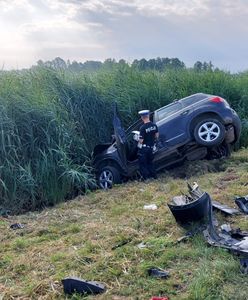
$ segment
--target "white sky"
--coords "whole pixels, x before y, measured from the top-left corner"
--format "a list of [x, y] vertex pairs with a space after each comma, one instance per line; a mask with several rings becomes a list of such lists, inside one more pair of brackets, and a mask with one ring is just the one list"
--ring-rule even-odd
[[185, 62], [188, 67], [198, 60], [205, 61], [212, 61], [214, 65], [227, 70], [238, 71], [248, 69], [248, 0], [92, 0], [0, 0], [0, 68], [6, 69], [28, 67], [40, 60], [50, 60], [58, 56], [67, 59], [80, 61], [91, 60], [103, 60], [110, 57], [118, 59], [123, 58], [130, 61], [136, 58], [177, 57]]

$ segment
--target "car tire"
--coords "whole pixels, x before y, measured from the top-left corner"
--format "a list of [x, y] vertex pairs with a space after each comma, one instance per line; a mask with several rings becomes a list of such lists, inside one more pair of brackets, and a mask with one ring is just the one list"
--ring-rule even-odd
[[108, 166], [101, 168], [101, 169], [98, 173], [97, 178], [98, 184], [101, 189], [110, 189], [112, 188], [114, 184], [118, 184], [121, 183], [121, 175], [118, 169], [114, 167], [110, 166]]
[[225, 135], [225, 128], [223, 124], [217, 119], [213, 118], [205, 118], [203, 119], [198, 121], [195, 127], [194, 132], [194, 137], [196, 141], [198, 144], [210, 147], [211, 146], [215, 146], [219, 145], [223, 142]]

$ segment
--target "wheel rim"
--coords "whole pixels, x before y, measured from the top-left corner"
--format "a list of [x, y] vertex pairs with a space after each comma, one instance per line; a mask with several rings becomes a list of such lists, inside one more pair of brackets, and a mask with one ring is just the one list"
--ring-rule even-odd
[[104, 170], [104, 172], [103, 170], [99, 177], [99, 183], [101, 188], [104, 189], [108, 189], [112, 187], [113, 183], [113, 176], [112, 172], [108, 170]]
[[201, 140], [205, 142], [210, 142], [214, 141], [219, 138], [220, 134], [221, 131], [219, 126], [214, 122], [206, 122], [199, 127], [198, 131], [198, 135]]

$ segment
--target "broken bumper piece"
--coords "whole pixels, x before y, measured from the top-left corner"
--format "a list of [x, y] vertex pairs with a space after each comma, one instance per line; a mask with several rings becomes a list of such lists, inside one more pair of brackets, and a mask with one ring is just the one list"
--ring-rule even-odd
[[176, 220], [180, 225], [186, 225], [193, 222], [198, 221], [200, 221], [206, 219], [208, 214], [208, 208], [209, 202], [207, 193], [203, 193], [200, 197], [196, 199], [189, 197], [182, 196], [179, 203], [179, 198], [177, 197], [173, 198], [173, 203], [168, 204], [168, 206]]
[[73, 277], [69, 277], [64, 279], [63, 278], [62, 282], [64, 289], [64, 293], [70, 295], [74, 293], [87, 294], [96, 294], [103, 293], [106, 289], [104, 285], [100, 283], [92, 281], [87, 281], [79, 278]]

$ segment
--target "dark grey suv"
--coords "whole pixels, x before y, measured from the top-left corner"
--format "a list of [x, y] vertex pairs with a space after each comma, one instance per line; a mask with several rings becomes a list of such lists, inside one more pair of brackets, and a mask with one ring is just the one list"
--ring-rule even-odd
[[[234, 144], [240, 137], [241, 123], [237, 113], [231, 108], [226, 100], [220, 97], [201, 93], [198, 93], [174, 102], [164, 107], [158, 109], [151, 114], [151, 119], [157, 124], [160, 136], [157, 149], [154, 155], [154, 163], [157, 171], [177, 163], [187, 160], [191, 161], [206, 158], [208, 159], [226, 157], [230, 155], [230, 145]], [[115, 112], [114, 123], [115, 140], [111, 143], [97, 145], [93, 152], [93, 164], [99, 186], [104, 189], [111, 188], [114, 183], [120, 183], [123, 179], [132, 177], [137, 174], [138, 170], [137, 147], [137, 143], [134, 139], [134, 132], [139, 130], [143, 121], [139, 120], [130, 126], [126, 131], [122, 128], [121, 123]]]

